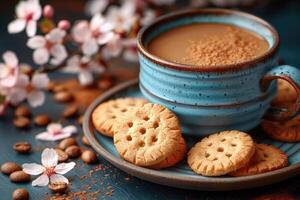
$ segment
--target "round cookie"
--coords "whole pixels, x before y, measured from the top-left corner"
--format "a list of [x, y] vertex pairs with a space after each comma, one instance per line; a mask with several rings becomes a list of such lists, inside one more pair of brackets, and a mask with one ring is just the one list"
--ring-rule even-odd
[[256, 151], [250, 162], [244, 167], [234, 172], [230, 173], [230, 175], [235, 176], [245, 176], [258, 174], [276, 170], [285, 167], [288, 163], [288, 159], [286, 155], [279, 149], [273, 146], [264, 144], [256, 144]]
[[181, 138], [181, 132], [179, 122], [175, 114], [163, 106], [156, 104], [148, 103], [139, 108], [128, 110], [125, 115], [122, 116], [122, 120], [118, 121], [119, 126], [115, 129], [114, 138], [114, 144], [121, 157], [134, 164], [140, 166], [152, 166], [161, 162], [167, 158], [177, 148], [179, 144], [178, 140]]
[[155, 165], [151, 166], [150, 167], [150, 168], [157, 169], [167, 168], [172, 166], [176, 164], [182, 160], [185, 157], [187, 149], [186, 143], [183, 137], [180, 137], [179, 141], [178, 139], [178, 144], [177, 148], [173, 151], [171, 155], [166, 158], [161, 162]]
[[297, 115], [296, 117], [290, 120], [286, 121], [280, 122], [265, 120], [261, 123], [261, 126], [266, 134], [272, 138], [279, 141], [290, 142], [299, 142], [300, 140], [300, 115]]
[[225, 131], [211, 135], [203, 139], [194, 146], [188, 153], [188, 157], [187, 161], [192, 170], [197, 173], [206, 176], [218, 176], [227, 174], [240, 168], [245, 166], [249, 161], [253, 155], [255, 151], [255, 146], [253, 141], [251, 137], [247, 134], [236, 130], [230, 131]]
[[96, 129], [102, 134], [111, 137], [113, 137], [115, 125], [116, 125], [117, 118], [118, 118], [122, 115], [128, 110], [132, 108], [135, 108], [140, 107], [147, 103], [148, 102], [144, 99], [136, 98], [119, 98], [121, 99], [112, 100], [105, 102], [101, 104], [93, 111], [92, 116], [92, 121]]
[[292, 85], [288, 82], [282, 79], [279, 79], [277, 83], [277, 96], [273, 99], [272, 104], [272, 105], [281, 106], [286, 106], [292, 103], [296, 102], [297, 96], [297, 94], [295, 90]]

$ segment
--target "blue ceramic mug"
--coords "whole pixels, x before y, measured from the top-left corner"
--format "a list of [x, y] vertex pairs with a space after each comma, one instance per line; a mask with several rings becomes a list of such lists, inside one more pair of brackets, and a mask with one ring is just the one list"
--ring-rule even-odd
[[[249, 14], [237, 11], [222, 9], [203, 9], [201, 10], [189, 10], [167, 15], [160, 18], [141, 30], [138, 37], [138, 46], [140, 66], [139, 82], [140, 88], [143, 94], [149, 101], [163, 105], [167, 107], [176, 113], [180, 120], [184, 133], [192, 135], [201, 136], [224, 130], [237, 130], [246, 131], [255, 127], [261, 122], [262, 118], [270, 118], [274, 120], [286, 120], [293, 117], [299, 112], [300, 100], [300, 70], [294, 67], [286, 65], [282, 66], [278, 65], [279, 36], [277, 32], [270, 24], [259, 18]], [[157, 36], [162, 33], [173, 28], [193, 23], [219, 23], [235, 25], [252, 31], [260, 35], [266, 39], [269, 45], [269, 49], [265, 54], [250, 61], [226, 66], [211, 66], [191, 67], [186, 65], [168, 61], [158, 58], [147, 51], [147, 46], [150, 41]], [[298, 95], [298, 99], [293, 106], [286, 108], [274, 108], [270, 106], [271, 101], [276, 94], [277, 84], [276, 79], [285, 79], [294, 87]]]

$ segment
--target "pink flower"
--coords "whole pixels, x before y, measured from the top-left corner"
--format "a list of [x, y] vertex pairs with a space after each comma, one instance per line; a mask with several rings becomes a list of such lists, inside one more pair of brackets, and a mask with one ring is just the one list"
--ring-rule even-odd
[[68, 30], [70, 27], [71, 26], [69, 21], [67, 20], [62, 20], [58, 22], [58, 27], [63, 30]]
[[42, 10], [38, 0], [28, 0], [26, 1], [21, 1], [16, 7], [16, 13], [17, 19], [9, 23], [8, 28], [8, 32], [11, 33], [18, 33], [22, 31], [26, 28], [26, 32], [29, 37], [31, 37], [35, 35], [36, 34], [37, 22], [41, 16]]
[[67, 57], [67, 53], [66, 49], [62, 43], [66, 33], [65, 31], [58, 28], [51, 30], [45, 37], [41, 36], [35, 36], [29, 39], [27, 43], [27, 46], [34, 50], [33, 56], [33, 60], [38, 64], [43, 65], [41, 64], [46, 64], [49, 60], [50, 57], [52, 57], [49, 62], [53, 65], [58, 65], [62, 63], [66, 58]]
[[52, 6], [50, 5], [45, 5], [43, 9], [43, 16], [47, 18], [52, 18], [54, 14], [54, 10]]
[[59, 140], [70, 137], [73, 134], [77, 132], [77, 128], [74, 126], [73, 125], [67, 126], [63, 128], [61, 124], [56, 123], [52, 123], [47, 126], [47, 131], [40, 133], [37, 136], [36, 134], [36, 139], [40, 140], [49, 141], [54, 141]]
[[107, 6], [109, 2], [109, 0], [89, 0], [85, 6], [85, 11], [87, 15], [92, 16], [93, 16], [98, 13], [102, 13]]
[[31, 80], [32, 81], [30, 81], [28, 76], [24, 74], [20, 74], [17, 81], [16, 85], [7, 92], [7, 97], [8, 101], [14, 105], [18, 104], [26, 99], [27, 99], [28, 103], [33, 107], [35, 107], [39, 106], [43, 104], [45, 100], [45, 95], [43, 91], [42, 90], [46, 88], [49, 82], [49, 78], [48, 78], [47, 74], [41, 73], [39, 74], [34, 74]]
[[107, 21], [112, 24], [115, 28], [115, 31], [119, 33], [126, 33], [130, 30], [132, 26], [135, 22], [137, 18], [136, 13], [136, 6], [134, 1], [124, 1], [121, 7], [115, 6], [110, 6], [107, 13], [106, 18], [107, 16]]
[[84, 20], [77, 23], [72, 30], [72, 35], [75, 41], [81, 44], [81, 49], [84, 54], [89, 56], [94, 54], [99, 50], [99, 46], [97, 45], [103, 45], [110, 41], [113, 37], [114, 36], [112, 24], [107, 22], [103, 17], [101, 14], [98, 14], [94, 15], [90, 22]]
[[103, 56], [106, 59], [110, 59], [110, 58], [119, 56], [122, 52], [123, 48], [123, 39], [119, 34], [115, 34], [113, 38], [104, 46], [102, 50]]
[[96, 74], [102, 73], [104, 71], [104, 67], [100, 63], [87, 57], [81, 57], [77, 55], [76, 55], [72, 57], [67, 61], [67, 66], [64, 68], [62, 69], [66, 72], [71, 73], [76, 73], [78, 74], [78, 78], [81, 84], [84, 85], [88, 85], [92, 84], [94, 79], [93, 76], [94, 72]]
[[58, 164], [58, 156], [55, 150], [53, 149], [46, 148], [42, 153], [41, 158], [42, 165], [34, 163], [26, 163], [22, 165], [23, 171], [28, 174], [33, 175], [41, 175], [32, 182], [32, 186], [46, 186], [50, 183], [59, 183], [63, 182], [67, 184], [69, 184], [69, 182], [67, 178], [62, 175], [65, 174], [71, 170], [76, 166], [75, 162], [63, 163]]
[[143, 26], [148, 24], [154, 20], [156, 16], [156, 15], [155, 11], [148, 9], [149, 10], [145, 10], [143, 14], [143, 16], [141, 20], [141, 25], [143, 25]]
[[133, 62], [137, 62], [138, 60], [137, 48], [136, 39], [134, 38], [132, 39], [128, 39], [123, 41], [124, 49], [123, 56], [125, 60]]
[[0, 86], [5, 87], [11, 87], [15, 85], [17, 81], [17, 78], [19, 74], [18, 58], [16, 57], [15, 53], [10, 51], [6, 51], [2, 56], [4, 61], [4, 63], [0, 63]]

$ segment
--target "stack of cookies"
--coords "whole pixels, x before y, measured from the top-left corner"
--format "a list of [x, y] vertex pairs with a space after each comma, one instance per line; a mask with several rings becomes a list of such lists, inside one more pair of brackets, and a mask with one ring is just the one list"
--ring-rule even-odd
[[95, 127], [100, 133], [113, 138], [115, 147], [122, 158], [136, 165], [146, 167], [158, 169], [172, 166], [182, 160], [186, 154], [186, 143], [182, 136], [179, 122], [175, 114], [163, 106], [156, 104], [148, 103], [142, 99], [124, 98], [109, 101], [98, 106], [94, 111], [92, 117], [93, 123]]
[[131, 98], [120, 98], [122, 99], [111, 100], [100, 105], [93, 111], [92, 120], [95, 127], [101, 134], [109, 137], [113, 137], [114, 144], [121, 157], [127, 161], [136, 165], [149, 168], [158, 169], [170, 167], [178, 163], [187, 155], [187, 163], [195, 173], [206, 176], [219, 176], [228, 174], [232, 176], [244, 176], [262, 173], [278, 169], [287, 166], [288, 162], [287, 156], [278, 148], [264, 144], [256, 144], [251, 137], [246, 133], [234, 130], [217, 133], [203, 139], [192, 147], [188, 153], [186, 143], [182, 135], [179, 122], [175, 114], [166, 108], [158, 104], [148, 103], [145, 99]]

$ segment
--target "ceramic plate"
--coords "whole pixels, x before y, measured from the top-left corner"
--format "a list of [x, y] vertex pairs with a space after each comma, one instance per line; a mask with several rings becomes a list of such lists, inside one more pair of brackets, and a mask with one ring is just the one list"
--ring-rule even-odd
[[[85, 113], [83, 126], [85, 135], [95, 150], [104, 158], [116, 167], [138, 178], [159, 184], [181, 188], [199, 190], [217, 190], [221, 191], [228, 190], [234, 190], [257, 187], [270, 184], [281, 181], [290, 177], [300, 174], [300, 143], [284, 143], [275, 141], [265, 137], [263, 133], [258, 128], [250, 132], [256, 142], [271, 144], [283, 150], [289, 156], [289, 166], [285, 168], [263, 174], [244, 177], [230, 177], [226, 176], [218, 177], [206, 177], [195, 174], [184, 161], [171, 168], [160, 170], [154, 170], [136, 166], [120, 158], [113, 144], [113, 140], [96, 132], [91, 122], [91, 114], [96, 106], [108, 100], [120, 97], [143, 97], [143, 96], [138, 87], [138, 80], [132, 80], [117, 86], [105, 93], [95, 100], [90, 106]], [[185, 137], [190, 147], [200, 138]]]

